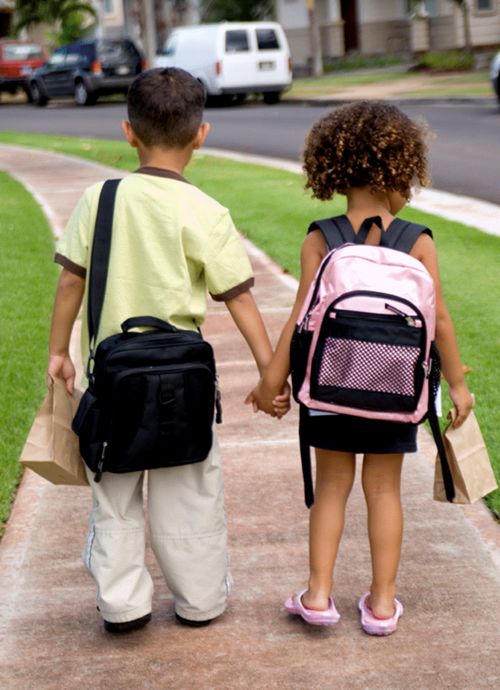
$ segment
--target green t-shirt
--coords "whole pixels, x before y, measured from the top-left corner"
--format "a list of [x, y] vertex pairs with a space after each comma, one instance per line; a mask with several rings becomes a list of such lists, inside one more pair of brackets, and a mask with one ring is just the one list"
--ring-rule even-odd
[[[180, 328], [194, 330], [204, 321], [207, 307], [207, 289], [215, 300], [222, 301], [233, 298], [253, 285], [252, 268], [240, 238], [227, 209], [174, 172], [156, 168], [142, 168], [121, 180], [116, 196], [108, 277], [97, 342], [119, 331], [121, 323], [127, 318], [146, 315], [159, 317]], [[74, 210], [56, 249], [55, 261], [76, 274], [85, 277], [89, 267], [95, 221], [102, 182], [87, 189]], [[87, 359], [89, 350], [87, 318], [87, 280], [84, 297], [81, 345], [83, 361]]]

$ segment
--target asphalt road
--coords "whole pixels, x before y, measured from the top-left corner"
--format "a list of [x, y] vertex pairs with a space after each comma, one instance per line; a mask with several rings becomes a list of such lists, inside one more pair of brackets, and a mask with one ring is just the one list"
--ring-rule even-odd
[[[500, 204], [500, 114], [493, 99], [484, 102], [462, 103], [406, 104], [400, 106], [412, 117], [424, 117], [436, 135], [430, 146], [430, 160], [433, 185], [437, 189], [466, 195]], [[205, 118], [213, 125], [207, 142], [208, 146], [294, 160], [298, 160], [306, 134], [313, 122], [330, 109], [321, 105], [289, 105], [267, 106], [249, 102], [242, 106], [208, 109]], [[52, 103], [47, 108], [37, 108], [22, 104], [10, 105], [0, 104], [0, 130], [9, 130], [85, 136], [101, 138], [121, 138], [120, 120], [126, 117], [125, 104], [100, 102], [94, 107], [80, 108], [69, 102]]]

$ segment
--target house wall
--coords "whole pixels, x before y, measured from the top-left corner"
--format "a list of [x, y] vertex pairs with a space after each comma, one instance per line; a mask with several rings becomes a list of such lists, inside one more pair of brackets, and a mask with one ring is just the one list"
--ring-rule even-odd
[[[365, 54], [379, 54], [387, 52], [403, 52], [409, 50], [415, 30], [410, 23], [405, 0], [351, 0], [357, 3], [360, 51]], [[464, 47], [464, 34], [461, 10], [450, 0], [428, 0], [426, 4], [429, 10], [429, 49], [442, 50]], [[305, 64], [310, 54], [308, 28], [308, 18], [305, 0], [276, 0], [277, 18], [284, 27], [290, 43], [294, 64]], [[339, 0], [316, 0], [321, 29], [323, 51], [324, 57], [338, 57], [344, 55], [343, 30]], [[477, 11], [477, 0], [471, 0], [472, 6], [470, 16], [471, 34], [474, 47], [500, 46], [500, 0], [492, 0], [492, 8], [488, 11]], [[423, 50], [425, 42], [419, 40]]]
[[[310, 57], [310, 42], [308, 26], [308, 14], [305, 0], [278, 0], [276, 4], [277, 21], [283, 25], [290, 47], [293, 62], [297, 65], [306, 65]], [[343, 24], [340, 18], [340, 10], [338, 0], [316, 0], [318, 17], [320, 25], [322, 51], [324, 57], [341, 57], [344, 53]]]
[[[489, 46], [500, 46], [500, 0], [493, 0], [491, 11], [478, 11], [476, 3], [474, 1], [474, 7], [470, 14], [471, 34], [472, 43], [474, 47]], [[458, 23], [460, 45], [463, 45], [463, 23], [460, 16]]]

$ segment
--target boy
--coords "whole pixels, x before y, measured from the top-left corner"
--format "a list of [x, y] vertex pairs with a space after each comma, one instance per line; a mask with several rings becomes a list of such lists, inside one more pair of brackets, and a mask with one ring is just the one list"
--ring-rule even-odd
[[[194, 151], [203, 144], [210, 128], [202, 119], [205, 95], [203, 86], [184, 70], [169, 68], [145, 71], [132, 83], [128, 97], [128, 118], [122, 125], [127, 142], [137, 150], [141, 168], [120, 182], [116, 199], [107, 286], [97, 341], [120, 331], [120, 324], [129, 317], [147, 314], [165, 319], [179, 328], [196, 330], [206, 316], [206, 288], [216, 300], [224, 302], [250, 348], [261, 374], [273, 354], [266, 331], [250, 291], [253, 281], [252, 270], [228, 211], [181, 176]], [[230, 584], [227, 562], [227, 540], [223, 501], [222, 473], [216, 439], [209, 455], [202, 463], [148, 471], [148, 505], [152, 547], [174, 599], [177, 620], [188, 625], [205, 625], [224, 611]], [[107, 632], [123, 632], [141, 627], [151, 619], [152, 579], [144, 564], [145, 524], [142, 501], [143, 473], [104, 474], [99, 485], [88, 472], [94, 498], [84, 562], [97, 582], [97, 601]], [[74, 389], [75, 370], [68, 352], [71, 331], [82, 302], [87, 299], [87, 273], [101, 183], [86, 190], [69, 221], [54, 258], [63, 267], [56, 293], [49, 347], [49, 376], [64, 378], [69, 394]], [[88, 355], [88, 332], [84, 307], [82, 330], [82, 354], [84, 363]], [[275, 408], [278, 417], [288, 409], [288, 397], [284, 395]]]

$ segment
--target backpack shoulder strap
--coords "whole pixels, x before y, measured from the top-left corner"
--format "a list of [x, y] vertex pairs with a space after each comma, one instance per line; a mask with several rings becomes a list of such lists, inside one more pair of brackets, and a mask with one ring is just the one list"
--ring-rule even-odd
[[98, 330], [105, 293], [111, 242], [113, 215], [116, 193], [120, 179], [105, 180], [100, 194], [95, 226], [90, 265], [90, 270], [88, 294], [88, 319], [89, 337], [91, 352], [93, 351]]
[[383, 246], [401, 251], [406, 253], [410, 253], [412, 248], [419, 236], [423, 233], [427, 234], [432, 238], [433, 236], [431, 230], [425, 226], [395, 218], [392, 222], [389, 227], [382, 235], [381, 246]]
[[313, 221], [308, 228], [308, 234], [318, 228], [322, 233], [329, 250], [335, 249], [347, 243], [356, 243], [356, 235], [349, 221], [345, 215], [341, 215], [331, 218]]

